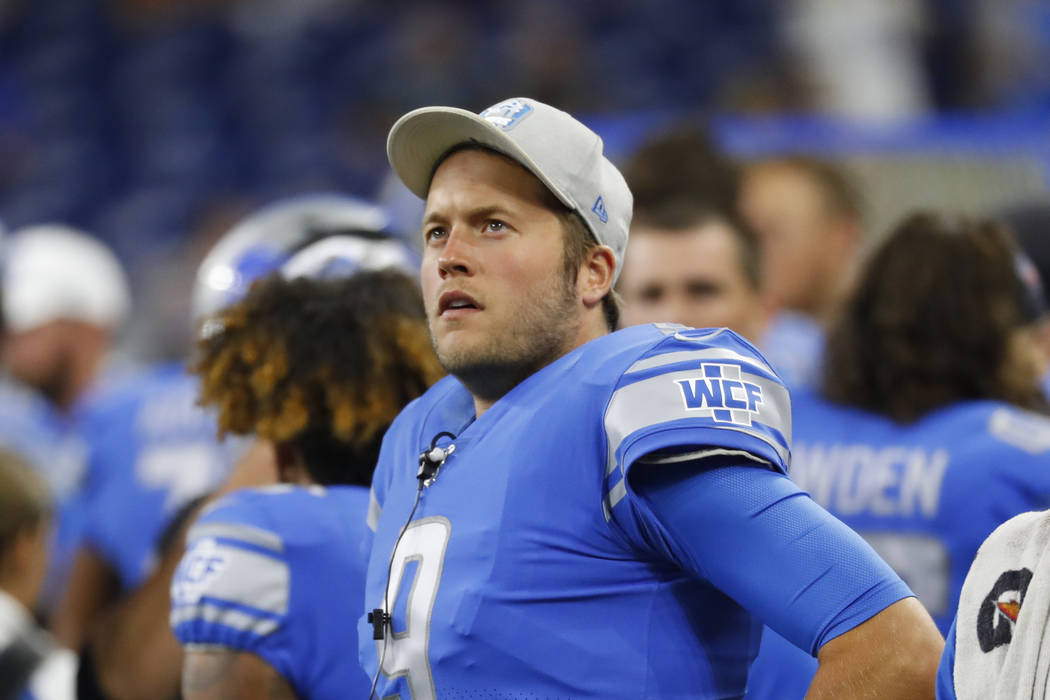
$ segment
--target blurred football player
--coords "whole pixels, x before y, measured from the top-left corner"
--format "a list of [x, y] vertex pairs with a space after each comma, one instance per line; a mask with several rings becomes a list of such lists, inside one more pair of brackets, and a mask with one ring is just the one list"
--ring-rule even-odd
[[385, 438], [373, 484], [375, 538], [368, 569], [366, 612], [358, 622], [362, 666], [374, 677], [373, 696], [422, 699], [489, 694], [588, 698], [737, 697], [743, 694], [762, 619], [821, 660], [813, 697], [930, 698], [943, 640], [911, 592], [858, 536], [818, 507], [785, 476], [790, 438], [789, 394], [754, 348], [729, 330], [697, 331], [670, 325], [642, 325], [615, 332], [619, 310], [610, 292], [621, 267], [631, 217], [632, 195], [594, 132], [566, 113], [529, 98], [513, 98], [479, 114], [448, 107], [422, 108], [400, 118], [388, 136], [388, 156], [406, 186], [425, 200], [421, 282], [433, 343], [450, 378], [440, 381], [398, 417]]
[[685, 201], [635, 213], [624, 259], [624, 268], [616, 287], [624, 300], [623, 326], [655, 322], [673, 322], [696, 328], [727, 327], [753, 343], [761, 340], [767, 316], [761, 293], [761, 272], [757, 239], [745, 224], [730, 213], [720, 213]]
[[50, 532], [53, 522], [53, 505], [48, 486], [17, 454], [0, 449], [0, 697], [28, 700], [72, 700], [75, 696], [76, 657], [72, 652], [59, 648], [46, 632], [39, 628], [33, 614], [45, 579], [50, 551]]
[[80, 421], [89, 410], [96, 392], [116, 375], [109, 361], [115, 338], [129, 311], [130, 297], [126, 275], [115, 255], [101, 242], [85, 232], [55, 223], [17, 229], [4, 242], [2, 291], [3, 327], [2, 354], [4, 367], [11, 375], [0, 383], [0, 443], [21, 453], [46, 478], [54, 498], [56, 510], [54, 545], [38, 610], [46, 617], [52, 612], [70, 571], [84, 520], [83, 491], [88, 481], [87, 450]]
[[819, 378], [825, 330], [849, 290], [863, 243], [863, 222], [860, 193], [845, 171], [830, 161], [803, 155], [781, 155], [756, 161], [744, 168], [739, 193], [739, 211], [759, 238], [763, 268], [763, 295], [772, 315], [759, 345], [792, 387], [812, 387]]
[[[215, 414], [197, 405], [197, 384], [181, 361], [149, 367], [125, 380], [104, 387], [80, 421], [91, 444], [91, 474], [83, 544], [52, 629], [69, 648], [87, 647], [89, 659], [82, 664], [82, 672], [111, 699], [165, 697], [178, 687], [178, 645], [166, 623], [168, 583], [148, 585], [167, 540], [164, 536], [195, 501], [223, 484], [245, 447], [241, 441], [218, 442]], [[244, 295], [252, 281], [280, 267], [297, 249], [327, 236], [354, 231], [377, 235], [385, 224], [385, 214], [372, 205], [337, 195], [312, 195], [275, 203], [248, 217], [225, 235], [201, 263], [194, 295], [194, 317], [198, 321]], [[268, 460], [255, 450], [243, 458]]]
[[1046, 321], [1046, 305], [1038, 279], [1023, 271], [1030, 267], [1004, 227], [994, 221], [920, 212], [902, 221], [861, 271], [855, 292], [829, 335], [826, 371], [819, 396], [796, 394], [793, 413], [795, 438], [790, 477], [819, 503], [861, 534], [909, 584], [943, 633], [950, 627], [966, 572], [981, 543], [995, 527], [1016, 513], [1050, 507], [1050, 416], [1038, 381], [1046, 367], [1040, 339], [1029, 329]]
[[272, 277], [255, 286], [245, 299], [211, 319], [212, 330], [200, 342], [195, 371], [200, 374], [203, 403], [217, 407], [222, 431], [255, 435], [273, 445], [283, 486], [236, 491], [207, 508], [188, 533], [188, 548], [172, 584], [171, 624], [185, 651], [182, 692], [187, 700], [223, 697], [312, 698], [366, 698], [370, 679], [346, 653], [357, 644], [355, 621], [364, 601], [364, 575], [372, 536], [366, 524], [371, 478], [384, 432], [399, 410], [443, 375], [430, 344], [417, 281], [401, 271], [361, 271], [348, 278], [319, 279]]

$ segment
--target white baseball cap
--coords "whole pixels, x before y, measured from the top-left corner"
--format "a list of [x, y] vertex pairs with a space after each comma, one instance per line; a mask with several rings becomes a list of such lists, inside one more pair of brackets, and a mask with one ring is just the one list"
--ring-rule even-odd
[[83, 321], [104, 327], [115, 328], [124, 321], [131, 309], [129, 284], [122, 266], [113, 252], [98, 239], [82, 231], [60, 224], [47, 224], [27, 227], [15, 231], [4, 243], [2, 293], [3, 319], [8, 331], [25, 332], [59, 319]]
[[394, 170], [408, 189], [425, 200], [435, 168], [452, 148], [465, 144], [477, 144], [508, 156], [534, 174], [561, 202], [581, 216], [599, 243], [612, 249], [616, 262], [614, 282], [621, 271], [633, 206], [633, 197], [621, 173], [604, 155], [602, 138], [566, 112], [529, 98], [520, 97], [506, 100], [477, 114], [455, 107], [428, 107], [415, 110], [401, 117], [391, 129], [387, 143], [388, 158]]

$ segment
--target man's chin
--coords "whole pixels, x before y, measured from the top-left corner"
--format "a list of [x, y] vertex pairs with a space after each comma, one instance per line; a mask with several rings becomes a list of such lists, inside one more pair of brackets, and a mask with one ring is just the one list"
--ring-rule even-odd
[[447, 373], [454, 375], [467, 374], [472, 374], [491, 366], [494, 362], [498, 362], [498, 358], [493, 356], [491, 349], [478, 348], [461, 342], [440, 344], [436, 348], [437, 355], [440, 363]]

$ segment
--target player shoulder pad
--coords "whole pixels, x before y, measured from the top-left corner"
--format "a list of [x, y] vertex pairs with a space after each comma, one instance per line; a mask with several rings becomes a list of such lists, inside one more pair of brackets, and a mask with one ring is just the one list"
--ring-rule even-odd
[[1025, 411], [1015, 407], [1003, 405], [993, 410], [988, 417], [987, 427], [989, 434], [1002, 442], [1033, 455], [1042, 455], [1050, 450], [1050, 419], [1045, 416]]
[[[720, 452], [742, 452], [783, 470], [790, 459], [791, 419], [789, 393], [779, 377], [753, 345], [727, 329], [693, 329], [666, 324], [656, 326], [662, 335], [638, 354], [622, 373], [605, 411], [605, 428], [608, 441], [608, 473], [619, 465], [624, 472], [634, 458], [656, 451], [676, 451], [682, 448], [701, 447]], [[626, 460], [628, 451], [637, 444], [643, 451]]]
[[182, 644], [212, 644], [247, 649], [251, 639], [269, 635], [279, 627], [288, 611], [290, 591], [290, 574], [283, 537], [270, 526], [260, 500], [273, 495], [257, 490], [232, 494], [208, 510], [189, 531], [187, 549], [174, 576], [171, 588], [171, 625]]

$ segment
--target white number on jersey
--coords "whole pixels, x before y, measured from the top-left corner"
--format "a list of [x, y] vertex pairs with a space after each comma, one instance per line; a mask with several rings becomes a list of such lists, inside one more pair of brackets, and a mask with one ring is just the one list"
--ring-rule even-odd
[[[412, 700], [437, 700], [428, 654], [430, 621], [442, 571], [446, 548], [451, 532], [451, 523], [444, 517], [429, 517], [411, 523], [405, 531], [394, 553], [387, 588], [387, 601], [396, 607], [390, 612], [394, 628], [403, 628], [401, 632], [391, 633], [388, 628], [387, 639], [376, 642], [383, 673], [388, 678], [406, 677]], [[403, 585], [408, 587], [407, 601], [403, 609], [395, 606]], [[406, 570], [410, 562], [417, 562], [415, 576], [410, 581], [404, 581]]]
[[186, 504], [192, 499], [205, 493], [213, 487], [222, 467], [217, 457], [218, 448], [214, 445], [201, 443], [150, 446], [140, 455], [135, 466], [138, 479], [147, 488], [166, 490], [165, 511], [171, 513]]

